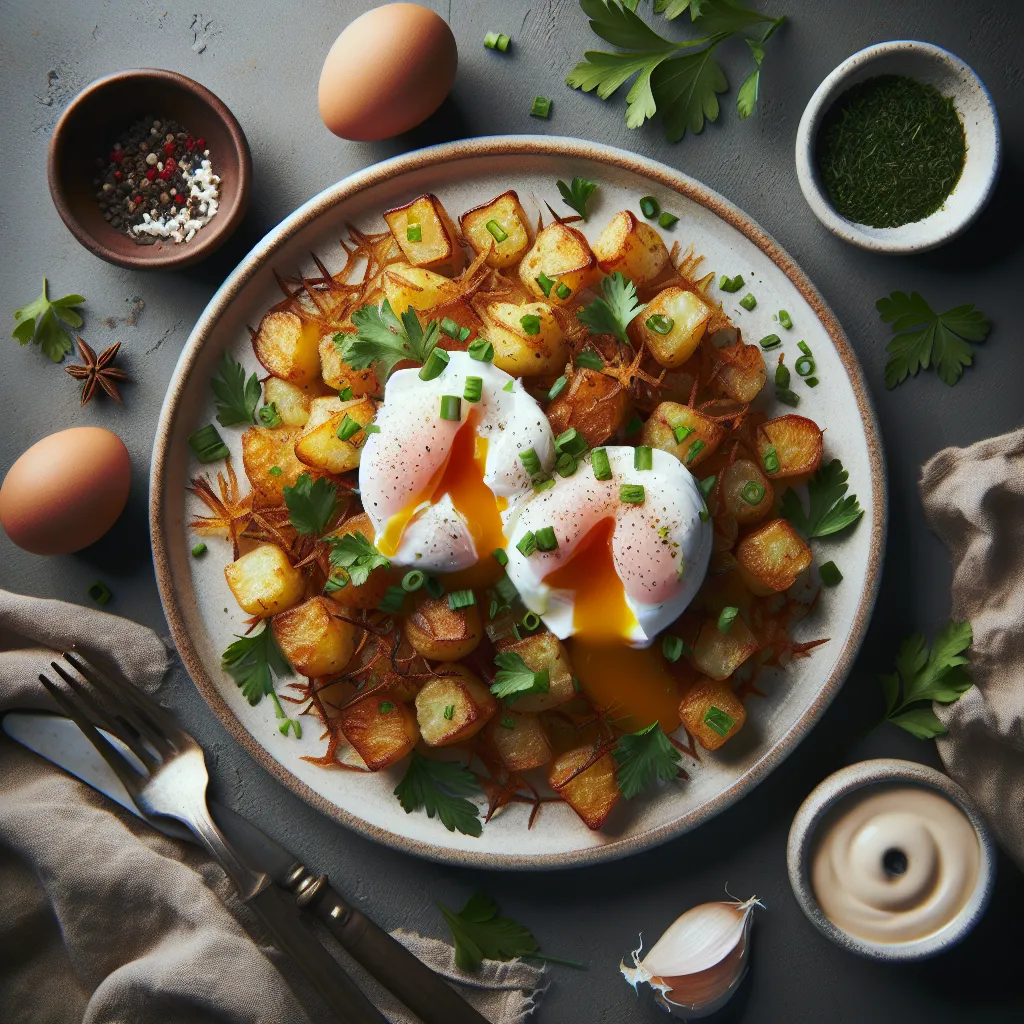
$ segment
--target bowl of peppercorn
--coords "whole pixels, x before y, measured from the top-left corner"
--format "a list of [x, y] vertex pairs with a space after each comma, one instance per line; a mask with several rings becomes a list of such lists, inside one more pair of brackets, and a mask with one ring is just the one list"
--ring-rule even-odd
[[248, 205], [251, 183], [251, 154], [240, 124], [221, 100], [199, 83], [168, 70], [141, 69], [120, 72], [97, 80], [83, 90], [64, 111], [51, 138], [48, 155], [48, 182], [57, 211], [70, 231], [91, 252], [110, 263], [133, 269], [173, 269], [197, 263], [222, 245], [242, 221]]
[[797, 133], [796, 161], [799, 184], [813, 212], [829, 230], [846, 241], [876, 252], [907, 253], [933, 249], [959, 236], [977, 217], [993, 194], [1001, 163], [1000, 131], [994, 103], [982, 81], [962, 59], [934, 44], [899, 39], [867, 47], [840, 64], [818, 87], [803, 113]]

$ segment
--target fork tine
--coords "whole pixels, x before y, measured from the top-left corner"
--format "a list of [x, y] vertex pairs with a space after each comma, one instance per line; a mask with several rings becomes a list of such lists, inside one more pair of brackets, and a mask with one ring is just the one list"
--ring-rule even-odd
[[144, 778], [105, 737], [100, 734], [91, 720], [76, 701], [70, 698], [44, 674], [40, 674], [39, 679], [68, 717], [74, 721], [115, 773], [134, 800], [137, 792]]

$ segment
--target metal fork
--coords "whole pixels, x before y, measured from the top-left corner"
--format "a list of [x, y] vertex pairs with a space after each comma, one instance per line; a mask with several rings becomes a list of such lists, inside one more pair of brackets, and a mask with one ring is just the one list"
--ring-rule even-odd
[[[69, 718], [75, 722], [115, 772], [146, 819], [173, 819], [185, 825], [224, 869], [245, 902], [254, 909], [277, 944], [304, 974], [343, 1024], [388, 1024], [382, 1015], [300, 920], [296, 909], [266, 874], [254, 871], [241, 860], [214, 823], [205, 801], [209, 778], [202, 748], [161, 708], [132, 685], [106, 675], [79, 652], [62, 655], [74, 673], [55, 660], [50, 667], [70, 687], [66, 691], [43, 674], [38, 677]], [[145, 768], [141, 772], [99, 732], [101, 728], [122, 741]], [[87, 682], [101, 699], [97, 700], [81, 681]]]

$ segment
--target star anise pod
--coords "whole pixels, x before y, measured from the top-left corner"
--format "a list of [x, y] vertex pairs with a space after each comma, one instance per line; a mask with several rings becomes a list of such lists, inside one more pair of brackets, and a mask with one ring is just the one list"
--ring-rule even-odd
[[95, 351], [79, 336], [77, 342], [84, 365], [71, 365], [66, 367], [66, 372], [73, 377], [84, 381], [81, 400], [83, 406], [94, 396], [97, 386], [118, 402], [122, 401], [115, 382], [131, 380], [126, 372], [112, 365], [120, 348], [120, 342], [115, 343], [103, 351], [97, 358]]

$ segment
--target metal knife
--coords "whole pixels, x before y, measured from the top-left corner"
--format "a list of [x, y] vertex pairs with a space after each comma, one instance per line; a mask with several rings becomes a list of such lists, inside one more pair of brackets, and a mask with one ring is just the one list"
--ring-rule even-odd
[[[357, 962], [427, 1024], [489, 1024], [485, 1019], [444, 981], [389, 934], [348, 903], [330, 886], [326, 875], [314, 875], [287, 850], [242, 816], [214, 799], [207, 800], [216, 823], [252, 868], [267, 873], [278, 885], [295, 895], [297, 906], [316, 915]], [[3, 731], [16, 741], [71, 774], [141, 818], [141, 814], [124, 787], [76, 724], [61, 716], [40, 712], [8, 712], [2, 719]], [[173, 821], [147, 822], [169, 836], [195, 842], [191, 832]], [[104, 734], [132, 762], [135, 758], [114, 736]]]

